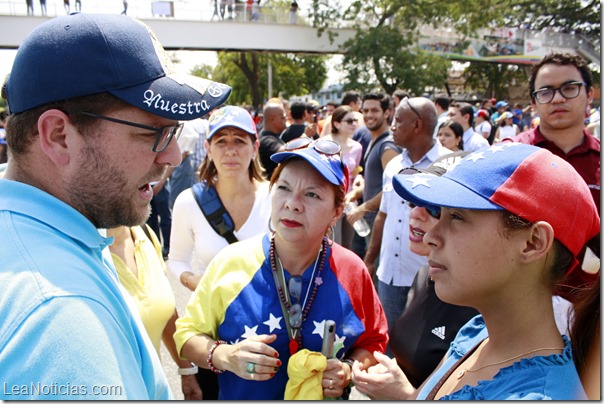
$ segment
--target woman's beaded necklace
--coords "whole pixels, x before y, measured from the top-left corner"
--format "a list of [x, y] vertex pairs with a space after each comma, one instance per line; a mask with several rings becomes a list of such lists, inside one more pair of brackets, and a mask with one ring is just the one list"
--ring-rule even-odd
[[[304, 323], [314, 301], [318, 288], [323, 282], [321, 275], [324, 265], [328, 246], [327, 239], [323, 237], [321, 251], [319, 252], [320, 256], [320, 263], [318, 269], [317, 274], [314, 278], [314, 286], [310, 295], [307, 302], [304, 306], [302, 313], [302, 323]], [[281, 267], [275, 248], [274, 235], [271, 239], [269, 252], [271, 268], [276, 279], [284, 279], [283, 274], [283, 268]], [[282, 306], [285, 307], [284, 314], [289, 322], [289, 311], [292, 306], [290, 300], [286, 294], [287, 293], [281, 283], [277, 281], [276, 286]], [[289, 347], [291, 356], [302, 346], [302, 334], [297, 330], [291, 330]], [[288, 332], [290, 329], [289, 323], [287, 324]], [[315, 261], [315, 270], [317, 267], [317, 261]]]

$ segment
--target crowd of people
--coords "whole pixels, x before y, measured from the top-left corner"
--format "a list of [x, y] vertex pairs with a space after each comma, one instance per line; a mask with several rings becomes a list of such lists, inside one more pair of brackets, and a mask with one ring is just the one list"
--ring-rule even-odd
[[[74, 14], [43, 22], [23, 42], [1, 92], [9, 107], [5, 128], [9, 163], [0, 184], [0, 285], [0, 374], [2, 399], [173, 399], [158, 353], [163, 342], [181, 376], [184, 399], [348, 399], [352, 387], [372, 399], [557, 399], [600, 399], [600, 217], [600, 143], [587, 122], [594, 94], [591, 73], [582, 57], [562, 53], [550, 54], [532, 68], [528, 108], [490, 99], [476, 106], [441, 94], [431, 99], [398, 91], [346, 92], [338, 103], [289, 102], [276, 98], [266, 101], [260, 122], [244, 108], [228, 104], [231, 87], [204, 78], [170, 75], [169, 59], [148, 27], [124, 15]], [[192, 295], [183, 313], [178, 313], [168, 277], [173, 275]]]

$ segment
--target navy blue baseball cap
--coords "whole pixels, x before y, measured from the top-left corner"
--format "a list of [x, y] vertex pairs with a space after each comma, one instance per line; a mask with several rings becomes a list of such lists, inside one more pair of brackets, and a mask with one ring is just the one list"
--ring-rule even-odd
[[225, 127], [236, 127], [246, 132], [255, 138], [257, 135], [256, 126], [250, 113], [243, 108], [236, 106], [225, 106], [213, 112], [209, 119], [209, 128], [207, 134], [207, 140], [209, 141], [216, 132]]
[[75, 13], [70, 15], [55, 18], [41, 24], [28, 35], [19, 48], [11, 72], [5, 85], [7, 100], [11, 113], [20, 113], [53, 102], [106, 92], [137, 108], [168, 119], [179, 120], [190, 120], [201, 117], [225, 102], [232, 91], [230, 86], [192, 75], [176, 74], [172, 69], [172, 64], [167, 54], [149, 27], [140, 21], [124, 15], [114, 15]]

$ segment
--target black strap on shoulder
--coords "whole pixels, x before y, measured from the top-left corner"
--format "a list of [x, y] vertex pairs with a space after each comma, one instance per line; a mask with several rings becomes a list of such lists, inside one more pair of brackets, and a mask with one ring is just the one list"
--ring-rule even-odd
[[199, 182], [191, 188], [195, 199], [206, 219], [215, 232], [225, 239], [231, 244], [239, 241], [234, 234], [234, 222], [225, 208], [221, 200], [214, 187], [210, 185], [207, 187], [205, 183]]
[[140, 225], [140, 226], [149, 240], [152, 242], [153, 242], [153, 240], [152, 238], [147, 224], [142, 224], [144, 225]]

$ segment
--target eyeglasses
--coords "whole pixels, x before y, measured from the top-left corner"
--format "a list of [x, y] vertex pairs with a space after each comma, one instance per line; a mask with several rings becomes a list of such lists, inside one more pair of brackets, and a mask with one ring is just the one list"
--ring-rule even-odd
[[312, 146], [315, 150], [323, 154], [328, 155], [335, 155], [340, 153], [341, 149], [339, 144], [333, 141], [325, 139], [314, 140], [308, 137], [299, 137], [285, 144], [285, 151], [292, 151], [307, 148]]
[[289, 281], [288, 286], [289, 293], [290, 297], [294, 303], [289, 310], [289, 322], [291, 327], [295, 329], [300, 329], [302, 322], [302, 309], [300, 303], [301, 294], [302, 288], [302, 280], [301, 276], [292, 276]]
[[102, 115], [81, 111], [79, 114], [105, 120], [116, 123], [130, 126], [151, 131], [156, 133], [156, 139], [151, 151], [158, 153], [164, 151], [168, 146], [172, 139], [178, 139], [182, 131], [184, 125], [182, 123], [161, 127], [155, 127], [118, 119]]
[[351, 125], [354, 124], [358, 123], [358, 119], [354, 118], [349, 118], [351, 119], [345, 119], [341, 121], [344, 122], [345, 122]]
[[419, 119], [421, 120], [421, 117], [417, 110], [414, 108], [410, 102], [408, 97], [404, 97], [401, 101], [406, 101], [406, 102], [410, 108], [415, 114], [418, 118]]
[[[441, 211], [440, 207], [429, 206], [427, 207], [423, 207], [427, 212], [430, 216], [438, 220], [440, 219], [441, 215]], [[411, 202], [407, 201], [404, 202], [409, 206], [410, 209], [417, 207], [416, 205]]]
[[541, 104], [546, 104], [551, 102], [555, 96], [556, 90], [566, 99], [573, 99], [577, 97], [580, 93], [581, 87], [586, 84], [579, 82], [568, 82], [557, 88], [551, 87], [538, 90], [532, 93], [533, 97]]

